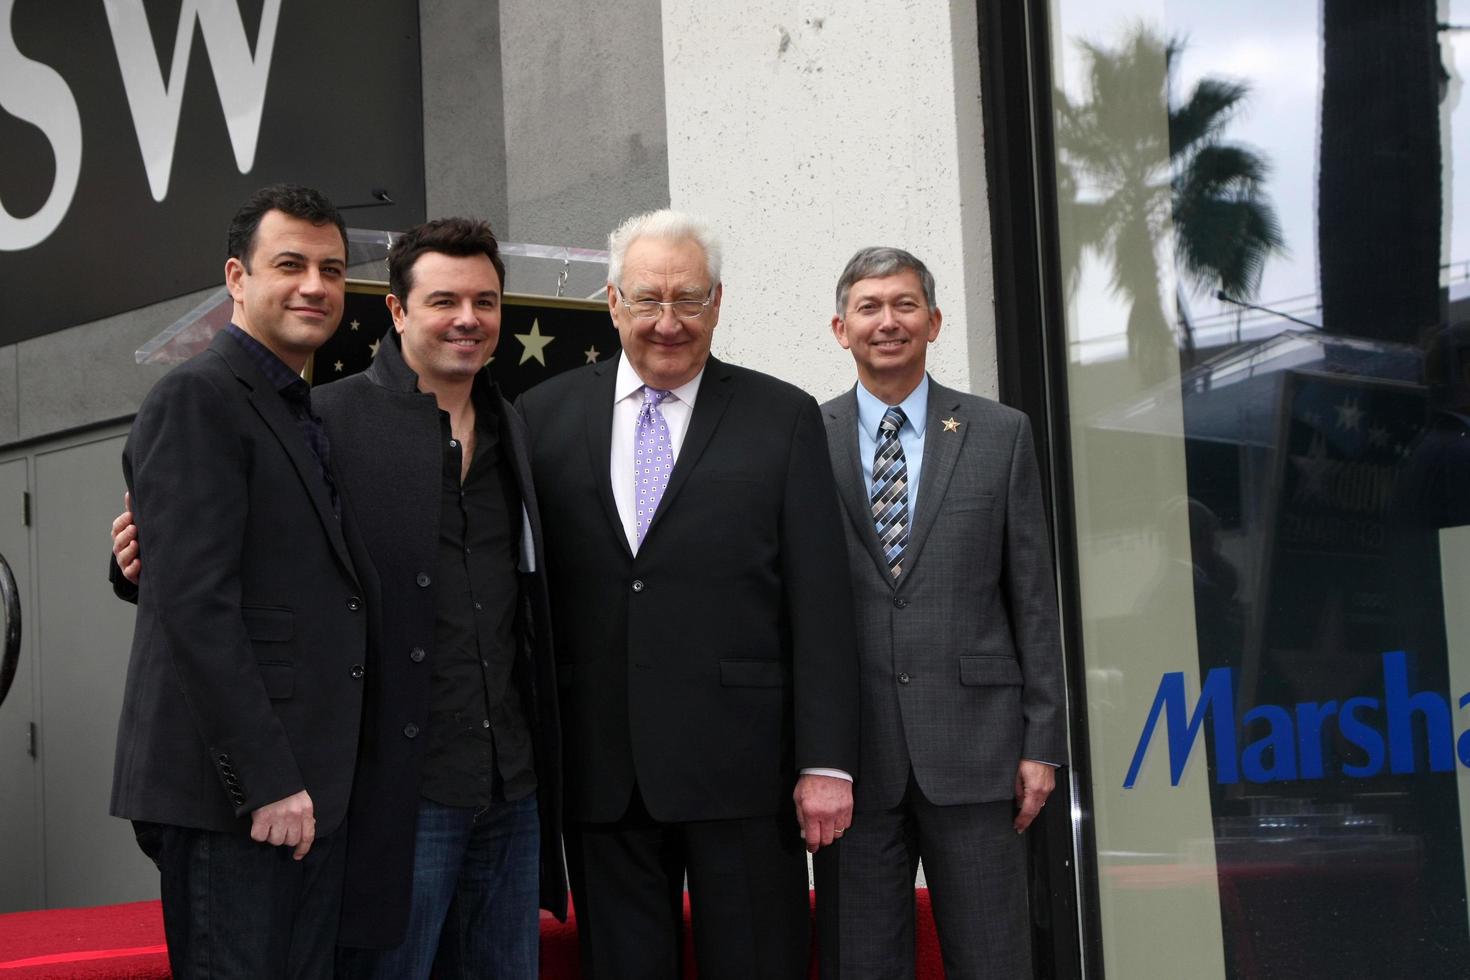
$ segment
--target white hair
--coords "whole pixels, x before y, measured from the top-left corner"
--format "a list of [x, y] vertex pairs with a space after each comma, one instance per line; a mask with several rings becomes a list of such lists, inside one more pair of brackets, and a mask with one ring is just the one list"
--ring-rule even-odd
[[701, 218], [671, 209], [661, 209], [637, 215], [626, 220], [610, 234], [608, 242], [609, 259], [607, 280], [611, 284], [620, 287], [626, 253], [633, 242], [641, 238], [652, 238], [670, 242], [695, 241], [704, 252], [711, 288], [720, 282], [721, 260], [721, 244], [713, 229]]

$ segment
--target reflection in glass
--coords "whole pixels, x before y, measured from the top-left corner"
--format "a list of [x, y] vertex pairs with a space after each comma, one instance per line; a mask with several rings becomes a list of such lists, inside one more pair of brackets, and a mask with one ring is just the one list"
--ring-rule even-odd
[[1470, 64], [1470, 1], [1170, 3], [1051, 1], [1056, 175], [1068, 345], [1067, 383], [1106, 972], [1121, 976], [1466, 976], [1470, 953], [1465, 855], [1470, 823], [1470, 712], [1470, 656], [1461, 611], [1470, 601], [1470, 331], [1470, 221], [1470, 195], [1454, 164], [1470, 156], [1460, 79]]

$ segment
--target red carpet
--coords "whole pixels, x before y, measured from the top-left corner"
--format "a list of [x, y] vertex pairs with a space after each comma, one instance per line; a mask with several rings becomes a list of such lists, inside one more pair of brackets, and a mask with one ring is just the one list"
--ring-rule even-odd
[[[0, 914], [0, 980], [35, 980], [39, 978], [103, 978], [110, 980], [166, 980], [170, 978], [159, 903], [155, 901], [86, 908]], [[573, 920], [564, 925], [542, 913], [541, 975], [548, 980], [581, 980]], [[918, 890], [918, 980], [934, 980], [944, 977], [926, 889]], [[695, 977], [686, 900], [686, 974]], [[816, 978], [816, 965], [813, 961], [809, 977]]]

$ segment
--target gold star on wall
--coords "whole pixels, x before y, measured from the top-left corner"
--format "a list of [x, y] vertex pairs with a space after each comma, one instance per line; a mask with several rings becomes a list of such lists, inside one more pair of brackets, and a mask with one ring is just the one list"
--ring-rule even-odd
[[554, 336], [543, 336], [539, 329], [539, 319], [534, 319], [530, 332], [525, 334], [515, 334], [516, 339], [522, 343], [523, 351], [518, 364], [523, 364], [534, 357], [543, 367], [547, 365], [545, 357], [545, 347], [554, 340]]
[[378, 352], [380, 341], [374, 341], [369, 347], [371, 354], [371, 356], [375, 358]]
[[334, 368], [335, 372], [340, 373], [344, 370], [344, 362], [340, 360], [336, 360], [334, 363]]
[[949, 432], [958, 432], [960, 423], [956, 418], [951, 417], [947, 419], [941, 420], [944, 427], [944, 431]]
[[584, 353], [586, 358], [586, 364], [594, 363], [598, 360], [600, 353], [594, 345], [588, 348]]
[[359, 330], [360, 323], [357, 319], [353, 319], [350, 323], [350, 328], [353, 332]]

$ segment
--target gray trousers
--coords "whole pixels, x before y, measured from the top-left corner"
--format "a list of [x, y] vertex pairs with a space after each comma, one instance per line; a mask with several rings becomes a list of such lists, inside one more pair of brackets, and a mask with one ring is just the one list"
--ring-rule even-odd
[[839, 845], [821, 849], [815, 859], [821, 975], [824, 980], [911, 980], [915, 974], [915, 873], [922, 857], [947, 980], [1014, 980], [1032, 977], [1031, 934], [1027, 902], [1025, 842], [1012, 828], [1013, 801], [937, 807], [927, 801], [911, 778], [903, 800], [892, 810], [858, 811]]

